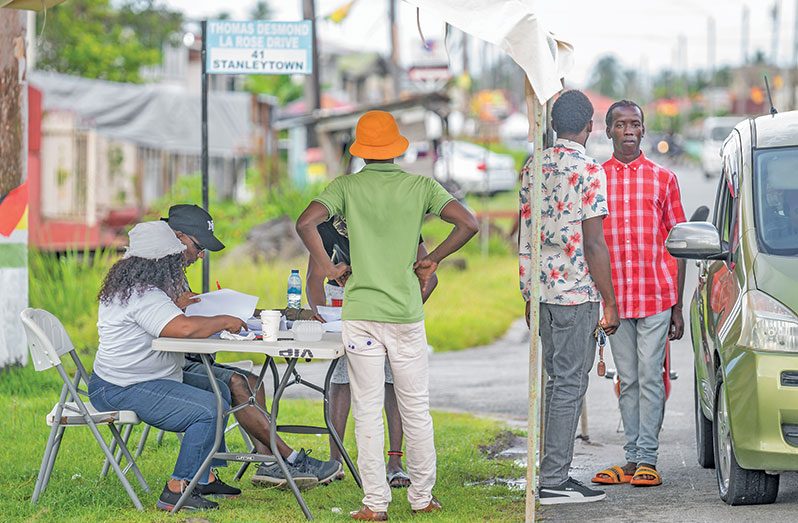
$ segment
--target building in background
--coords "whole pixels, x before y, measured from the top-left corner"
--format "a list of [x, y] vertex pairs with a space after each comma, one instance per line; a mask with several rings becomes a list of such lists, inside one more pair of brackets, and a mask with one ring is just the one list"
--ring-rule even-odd
[[[123, 227], [140, 219], [156, 200], [168, 192], [179, 177], [200, 172], [201, 110], [199, 95], [189, 94], [187, 87], [165, 84], [128, 84], [86, 79], [55, 73], [34, 72], [31, 76], [31, 125], [40, 135], [40, 147], [30, 152], [35, 161], [31, 166], [31, 244], [41, 249], [58, 251], [115, 245]], [[255, 121], [260, 114], [259, 105], [270, 104], [269, 100], [246, 93], [214, 91], [211, 95], [209, 109], [210, 187], [221, 198], [238, 199], [243, 195], [246, 170], [257, 145], [260, 128]]]

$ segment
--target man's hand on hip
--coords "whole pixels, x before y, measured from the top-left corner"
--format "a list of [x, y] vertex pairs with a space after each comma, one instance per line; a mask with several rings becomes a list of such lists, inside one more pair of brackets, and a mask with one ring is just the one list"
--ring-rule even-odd
[[339, 285], [344, 286], [349, 277], [351, 273], [351, 270], [348, 264], [343, 263], [339, 263], [334, 265], [330, 263], [326, 273], [327, 280], [336, 281]]
[[438, 263], [428, 257], [426, 257], [414, 263], [413, 269], [420, 282], [422, 293], [426, 290], [428, 284], [432, 276], [436, 271]]

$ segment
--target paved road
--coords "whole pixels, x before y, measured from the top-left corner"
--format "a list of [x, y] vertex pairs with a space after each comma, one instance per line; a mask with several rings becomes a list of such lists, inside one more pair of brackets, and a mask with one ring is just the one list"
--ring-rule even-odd
[[[661, 438], [659, 469], [663, 472], [664, 484], [660, 487], [647, 489], [618, 486], [608, 488], [608, 500], [598, 503], [544, 508], [541, 512], [545, 520], [558, 521], [596, 520], [601, 521], [682, 521], [699, 522], [769, 520], [774, 521], [798, 521], [798, 474], [782, 474], [779, 497], [775, 505], [748, 507], [728, 507], [718, 499], [714, 470], [700, 469], [695, 459], [691, 346], [688, 333], [685, 338], [671, 345], [672, 367], [680, 374], [667, 405]], [[431, 358], [431, 400], [433, 408], [472, 412], [498, 417], [525, 425], [527, 410], [528, 334], [524, 324], [519, 320], [503, 339], [489, 346], [448, 353], [433, 354]], [[572, 475], [587, 483], [595, 470], [623, 461], [623, 434], [619, 431], [620, 415], [610, 381], [592, 375], [587, 395], [589, 444], [577, 439]], [[685, 210], [688, 218], [700, 204], [712, 207], [717, 180], [707, 181], [697, 169], [676, 167], [682, 191]], [[688, 303], [695, 287], [695, 265], [689, 262], [685, 298]], [[320, 375], [323, 369], [316, 365], [309, 365], [308, 375]], [[606, 359], [608, 368], [614, 368], [610, 354]]]

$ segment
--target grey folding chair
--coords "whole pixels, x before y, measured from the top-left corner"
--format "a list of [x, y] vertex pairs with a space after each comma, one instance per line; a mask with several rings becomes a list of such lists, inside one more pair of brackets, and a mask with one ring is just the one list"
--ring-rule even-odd
[[[87, 385], [89, 376], [61, 322], [53, 315], [45, 310], [27, 308], [20, 313], [27, 336], [28, 344], [35, 370], [42, 371], [55, 367], [64, 382], [59, 400], [47, 416], [46, 421], [51, 428], [32, 497], [32, 504], [36, 503], [48, 484], [66, 427], [88, 426], [107, 459], [111, 461], [116, 474], [137, 509], [144, 510], [142, 505], [126, 476], [127, 472], [132, 469], [144, 491], [149, 493], [149, 487], [121, 437], [116, 425], [132, 425], [140, 423], [134, 411], [97, 411], [90, 403], [87, 392], [79, 388], [82, 382]], [[98, 423], [108, 425], [115, 442], [119, 446], [128, 462], [124, 471], [113, 458], [113, 454], [97, 428]], [[62, 365], [61, 357], [68, 353], [76, 367], [75, 377], [70, 377]], [[86, 400], [82, 399], [81, 395], [86, 396]]]

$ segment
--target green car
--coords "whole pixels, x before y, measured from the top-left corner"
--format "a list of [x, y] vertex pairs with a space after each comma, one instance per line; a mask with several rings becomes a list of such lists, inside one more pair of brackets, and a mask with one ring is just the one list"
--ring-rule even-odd
[[798, 471], [798, 111], [746, 120], [737, 125], [722, 145], [722, 171], [715, 200], [715, 211], [711, 222], [706, 221], [708, 210], [671, 230], [666, 246], [674, 257], [699, 260], [698, 286], [690, 306], [690, 321], [694, 353], [696, 438], [698, 463], [705, 468], [715, 467], [721, 500], [731, 505], [774, 503], [777, 496], [781, 471]]

